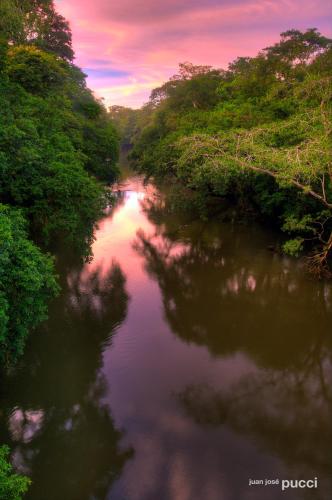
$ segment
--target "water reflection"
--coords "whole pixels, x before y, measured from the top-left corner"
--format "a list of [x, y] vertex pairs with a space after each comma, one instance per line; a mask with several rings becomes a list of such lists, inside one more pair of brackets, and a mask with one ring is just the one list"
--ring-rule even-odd
[[[316, 351], [316, 343], [332, 347], [330, 334], [331, 330], [332, 300], [331, 287], [325, 283], [311, 283], [303, 274], [301, 268], [295, 269], [294, 263], [287, 260], [269, 256], [263, 241], [259, 254], [257, 251], [257, 239], [262, 235], [239, 228], [231, 232], [211, 224], [197, 223], [188, 227], [179, 236], [160, 225], [154, 234], [147, 235], [142, 231], [138, 232], [135, 248], [145, 259], [147, 271], [158, 283], [161, 290], [166, 318], [172, 330], [183, 340], [206, 346], [213, 355], [226, 355], [240, 350], [246, 352], [260, 365], [283, 368], [295, 363], [302, 365], [312, 350]], [[251, 247], [250, 236], [255, 243]]]
[[[275, 255], [269, 255], [269, 239], [254, 228], [238, 228], [201, 222], [176, 226], [161, 197], [150, 197], [144, 201], [143, 209], [156, 226], [153, 232], [138, 231], [134, 248], [144, 259], [146, 270], [151, 278], [157, 281], [161, 292], [165, 318], [171, 330], [185, 342], [206, 347], [213, 356], [227, 360], [231, 355], [240, 375], [230, 382], [227, 378], [213, 384], [191, 384], [178, 393], [177, 399], [186, 413], [197, 425], [212, 429], [243, 435], [268, 457], [278, 457], [286, 468], [288, 476], [298, 478], [316, 476], [320, 477], [320, 493], [314, 492], [312, 498], [329, 499], [332, 492], [331, 476], [332, 462], [330, 450], [332, 446], [331, 416], [332, 412], [332, 349], [331, 334], [332, 300], [330, 284], [310, 282], [302, 271], [301, 265]], [[257, 473], [261, 468], [256, 456], [250, 464], [250, 470]], [[307, 492], [293, 492], [291, 498], [311, 498]], [[228, 454], [236, 445], [229, 446], [224, 435], [224, 444]], [[250, 493], [244, 489], [239, 494], [244, 496]]]
[[106, 273], [95, 267], [90, 274], [88, 266], [74, 268], [63, 281], [64, 292], [53, 307], [49, 320], [41, 330], [35, 334], [20, 367], [3, 381], [1, 402], [1, 441], [8, 442], [13, 450], [13, 461], [17, 468], [29, 474], [33, 482], [28, 497], [35, 500], [67, 500], [104, 499], [111, 484], [119, 475], [125, 463], [134, 454], [131, 448], [122, 449], [119, 445], [124, 433], [116, 429], [109, 408], [102, 402], [108, 385], [101, 371], [103, 349], [112, 342], [112, 334], [125, 318], [129, 298], [125, 288], [126, 279], [119, 265], [114, 260]]
[[327, 386], [325, 377], [331, 377], [331, 366], [329, 359], [319, 365], [308, 366], [308, 370], [302, 372], [262, 370], [241, 377], [237, 382], [218, 390], [208, 385], [189, 385], [178, 397], [186, 412], [194, 421], [203, 426], [219, 426], [229, 428], [252, 439], [258, 448], [281, 458], [295, 478], [307, 478], [314, 475], [320, 478], [321, 483], [320, 487], [322, 498], [329, 498], [331, 493], [331, 481], [332, 459], [330, 451], [332, 446], [332, 431], [331, 427], [332, 395], [331, 385]]
[[0, 439], [12, 444], [14, 464], [32, 475], [34, 484], [29, 497], [34, 500], [83, 500], [87, 499], [130, 500], [280, 500], [281, 489], [253, 489], [248, 486], [248, 478], [319, 478], [319, 488], [311, 497], [307, 491], [290, 490], [281, 494], [287, 500], [326, 500], [332, 496], [330, 447], [332, 442], [329, 418], [331, 414], [331, 334], [332, 304], [331, 285], [309, 281], [298, 263], [282, 258], [268, 249], [275, 245], [275, 236], [256, 226], [241, 227], [230, 224], [196, 221], [173, 211], [170, 203], [152, 185], [145, 185], [137, 176], [117, 186], [117, 203], [100, 222], [93, 248], [94, 257], [91, 263], [82, 267], [67, 258], [59, 263], [65, 287], [41, 333], [32, 337], [28, 351], [18, 371], [7, 377], [1, 391]]
[[41, 428], [43, 423], [44, 415], [44, 410], [38, 410], [35, 411], [31, 410], [23, 411], [19, 408], [14, 409], [9, 417], [9, 430], [13, 441], [28, 443], [32, 440], [35, 435]]

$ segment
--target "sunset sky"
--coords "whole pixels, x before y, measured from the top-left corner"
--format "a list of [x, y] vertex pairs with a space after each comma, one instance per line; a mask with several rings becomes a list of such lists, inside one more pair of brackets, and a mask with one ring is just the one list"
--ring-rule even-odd
[[134, 107], [138, 107], [148, 100], [151, 90], [166, 80], [175, 73], [179, 62], [189, 61], [198, 64], [210, 64], [217, 67], [224, 67], [238, 56], [254, 56], [260, 49], [277, 42], [280, 32], [291, 28], [304, 29], [316, 26], [325, 36], [332, 36], [332, 0], [122, 0], [56, 0], [57, 8], [70, 22], [73, 33], [73, 42], [76, 55], [76, 63], [88, 74], [88, 83], [98, 96], [104, 98], [107, 105], [119, 104]]

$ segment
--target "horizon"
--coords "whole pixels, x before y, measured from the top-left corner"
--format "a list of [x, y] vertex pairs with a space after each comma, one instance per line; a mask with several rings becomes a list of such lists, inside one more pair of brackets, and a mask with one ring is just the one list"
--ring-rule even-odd
[[239, 56], [253, 57], [262, 49], [277, 42], [281, 32], [291, 29], [304, 30], [315, 27], [325, 36], [332, 36], [332, 6], [324, 0], [255, 0], [205, 0], [203, 7], [199, 0], [170, 0], [166, 3], [156, 3], [152, 0], [122, 0], [121, 4], [112, 5], [106, 0], [95, 0], [92, 5], [88, 0], [56, 0], [57, 9], [70, 23], [73, 35], [73, 46], [76, 56], [75, 61], [87, 75], [88, 84], [98, 97], [103, 99], [107, 107], [117, 105], [138, 108], [148, 101], [151, 91], [166, 81], [177, 72], [179, 62], [189, 61], [196, 65], [203, 64], [226, 69], [229, 63]]

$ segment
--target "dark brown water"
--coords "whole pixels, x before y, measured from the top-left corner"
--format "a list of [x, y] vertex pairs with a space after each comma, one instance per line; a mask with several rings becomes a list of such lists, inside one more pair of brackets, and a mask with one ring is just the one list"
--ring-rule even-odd
[[[249, 227], [198, 221], [189, 223], [167, 212], [162, 199], [152, 186], [143, 186], [140, 178], [131, 177], [119, 187], [118, 204], [100, 223], [96, 236], [93, 262], [82, 266], [64, 259], [59, 263], [64, 292], [52, 307], [49, 321], [33, 335], [21, 365], [1, 383], [0, 440], [11, 445], [15, 467], [31, 476], [33, 483], [28, 498], [32, 500], [231, 500], [332, 499], [332, 369], [332, 284], [313, 282], [305, 275], [300, 263], [278, 256], [267, 249], [275, 243], [275, 236], [255, 225]], [[312, 479], [317, 477], [318, 489], [294, 488], [281, 491], [281, 486], [249, 486], [249, 479]]]

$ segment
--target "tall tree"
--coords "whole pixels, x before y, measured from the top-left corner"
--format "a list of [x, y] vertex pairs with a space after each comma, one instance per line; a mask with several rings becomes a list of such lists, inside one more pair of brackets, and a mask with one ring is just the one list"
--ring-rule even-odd
[[72, 48], [72, 35], [68, 21], [60, 14], [56, 10], [53, 0], [1, 0], [0, 9], [0, 31], [2, 37], [15, 44], [33, 44], [68, 61], [74, 60], [74, 52]]

